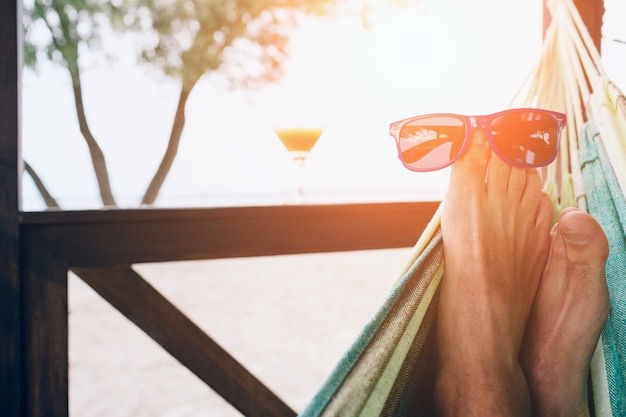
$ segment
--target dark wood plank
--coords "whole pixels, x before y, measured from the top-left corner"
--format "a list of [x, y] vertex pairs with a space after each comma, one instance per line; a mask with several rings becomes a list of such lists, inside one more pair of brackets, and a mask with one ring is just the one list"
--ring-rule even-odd
[[115, 267], [103, 269], [73, 268], [74, 272], [124, 315], [134, 323], [244, 415], [252, 417], [293, 417], [296, 413], [207, 335], [130, 267]]
[[[578, 10], [584, 23], [588, 30], [596, 48], [599, 52], [601, 51], [602, 31], [602, 27], [604, 12], [605, 14], [604, 0], [574, 0], [574, 5]], [[551, 22], [551, 16], [548, 6], [549, 0], [543, 0], [543, 33], [545, 33]]]
[[26, 233], [21, 235], [21, 262], [20, 266], [22, 290], [23, 378], [23, 395], [22, 415], [32, 417], [62, 417], [68, 415], [68, 348], [67, 267], [52, 256]]
[[205, 209], [157, 210], [132, 210], [71, 212], [23, 213], [22, 228], [33, 231], [41, 243], [72, 267], [96, 267], [151, 262], [305, 253], [408, 247], [412, 246], [417, 240], [438, 206], [437, 202], [417, 203], [378, 203], [366, 204], [219, 208]]
[[21, 379], [20, 293], [19, 276], [19, 258], [18, 189], [19, 174], [18, 163], [20, 159], [18, 142], [19, 116], [19, 96], [20, 74], [18, 70], [18, 32], [17, 1], [0, 1], [0, 416], [12, 417], [20, 415]]

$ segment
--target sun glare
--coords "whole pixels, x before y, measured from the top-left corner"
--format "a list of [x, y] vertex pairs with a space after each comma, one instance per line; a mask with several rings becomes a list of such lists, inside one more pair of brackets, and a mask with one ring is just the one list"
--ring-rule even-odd
[[264, 119], [272, 123], [294, 127], [322, 127], [326, 130], [308, 159], [307, 188], [315, 192], [377, 189], [381, 191], [408, 190], [407, 198], [425, 198], [440, 195], [447, 182], [448, 172], [422, 174], [406, 173], [396, 157], [394, 145], [387, 132], [388, 123], [405, 117], [432, 112], [454, 112], [470, 114], [489, 113], [505, 109], [538, 59], [541, 42], [541, 2], [499, 2], [488, 0], [468, 2], [461, 0], [425, 0], [412, 7], [379, 6], [373, 9], [366, 29], [359, 18], [305, 22], [292, 41], [292, 58], [287, 67], [286, 77], [278, 86], [268, 89], [259, 101]]
[[[363, 200], [440, 199], [447, 183], [448, 171], [419, 174], [406, 170], [398, 159], [393, 139], [387, 134], [390, 121], [432, 112], [486, 114], [505, 109], [539, 58], [542, 27], [542, 0], [419, 0], [410, 7], [391, 6], [391, 2], [370, 2], [366, 26], [359, 12], [347, 17], [305, 18], [291, 40], [289, 60], [285, 65], [285, 75], [279, 82], [260, 91], [225, 91], [213, 76], [204, 77], [194, 88], [186, 105], [187, 119], [176, 158], [158, 199], [159, 206], [255, 204], [264, 199], [274, 205], [288, 200], [300, 180], [308, 203]], [[115, 65], [84, 71], [85, 102], [109, 166], [114, 192], [131, 207], [141, 196], [166, 147], [180, 87], [175, 81], [146, 77], [145, 68], [136, 65], [133, 47], [122, 39], [113, 39], [114, 50], [121, 55]], [[29, 74], [24, 87], [24, 155], [61, 199], [75, 199], [75, 205], [64, 203], [64, 208], [98, 207], [97, 186], [91, 172], [76, 119], [66, 73], [52, 65], [50, 70], [42, 77]], [[323, 131], [300, 171], [276, 134], [277, 129], [314, 129]], [[59, 165], [47, 155], [60, 153], [75, 163]], [[26, 182], [25, 196], [38, 200], [38, 193]], [[55, 126], [44, 131], [37, 126]]]

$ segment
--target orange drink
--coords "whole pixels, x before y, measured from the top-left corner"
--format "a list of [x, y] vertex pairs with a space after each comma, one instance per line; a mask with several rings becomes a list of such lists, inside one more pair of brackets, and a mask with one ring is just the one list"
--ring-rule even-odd
[[287, 128], [285, 129], [277, 129], [275, 132], [283, 144], [289, 152], [309, 153], [323, 132], [323, 129], [315, 128]]

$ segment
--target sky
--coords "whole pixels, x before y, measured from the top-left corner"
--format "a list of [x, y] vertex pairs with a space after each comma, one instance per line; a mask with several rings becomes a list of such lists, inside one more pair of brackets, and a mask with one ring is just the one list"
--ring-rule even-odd
[[[192, 92], [187, 107], [187, 120], [178, 155], [157, 202], [157, 207], [283, 204], [303, 201], [296, 196], [297, 182], [302, 180], [306, 203], [396, 200], [436, 200], [442, 197], [450, 171], [417, 174], [402, 167], [387, 129], [390, 122], [414, 115], [436, 112], [483, 114], [505, 110], [539, 59], [542, 30], [542, 0], [424, 0], [415, 8], [406, 10], [380, 9], [371, 16], [372, 28], [366, 31], [357, 19], [303, 23], [292, 40], [292, 52], [282, 81], [260, 91], [225, 92], [213, 77], [204, 77]], [[117, 57], [110, 63], [86, 57], [83, 67], [83, 88], [88, 121], [105, 154], [114, 193], [121, 207], [137, 207], [166, 147], [180, 87], [171, 80], [160, 78], [136, 63], [131, 44], [117, 39], [110, 40]], [[48, 63], [36, 74], [26, 70], [23, 81], [22, 153], [65, 209], [93, 209], [101, 206], [87, 148], [78, 130], [70, 84], [66, 71]], [[325, 130], [300, 172], [272, 130], [281, 127], [319, 127]], [[617, 57], [607, 71], [612, 78], [626, 75], [626, 45], [611, 41], [603, 49], [603, 57]], [[23, 177], [23, 210], [43, 210], [44, 206], [28, 176]], [[626, 15], [623, 10], [605, 17], [605, 26], [619, 28], [619, 18], [609, 25], [612, 17]], [[618, 29], [604, 34], [605, 38], [626, 38]], [[608, 11], [619, 0], [605, 1]]]

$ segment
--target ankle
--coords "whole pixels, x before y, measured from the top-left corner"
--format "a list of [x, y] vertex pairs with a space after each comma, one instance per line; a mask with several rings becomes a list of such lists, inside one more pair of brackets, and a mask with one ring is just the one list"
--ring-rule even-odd
[[453, 416], [457, 415], [472, 416], [530, 416], [530, 395], [524, 374], [519, 364], [511, 366], [505, 361], [501, 365], [497, 365], [493, 362], [485, 363], [470, 361], [465, 361], [454, 366], [445, 366], [441, 368], [435, 380], [434, 397], [436, 406], [441, 416]]
[[[551, 380], [543, 380], [539, 382], [538, 378], [528, 378], [531, 394], [531, 398], [533, 406], [533, 415], [540, 417], [589, 417], [588, 401], [587, 396], [587, 388], [586, 384], [575, 383], [579, 378], [571, 376], [566, 380], [557, 381]], [[537, 389], [545, 389], [545, 387], [553, 387], [549, 393], [543, 392], [537, 392]]]

